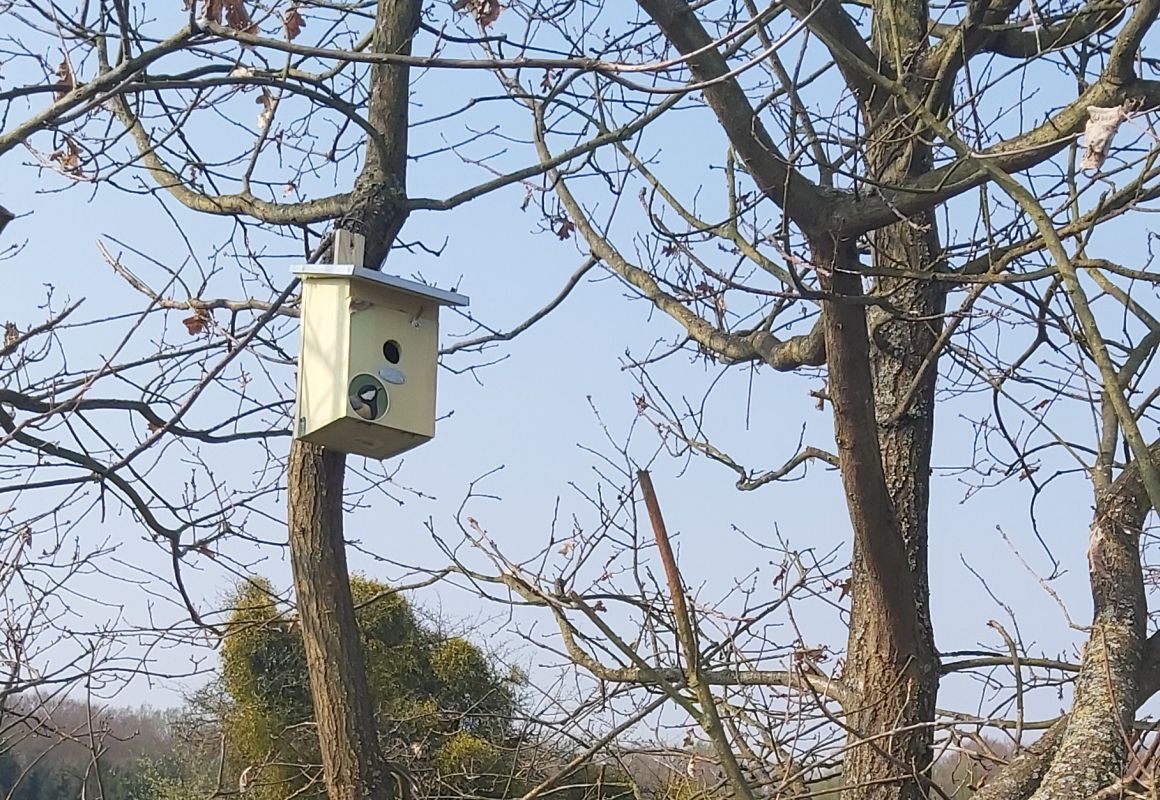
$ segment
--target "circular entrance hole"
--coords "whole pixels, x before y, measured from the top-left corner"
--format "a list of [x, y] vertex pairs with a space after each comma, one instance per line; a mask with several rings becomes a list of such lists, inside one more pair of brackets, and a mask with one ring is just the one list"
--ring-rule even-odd
[[399, 343], [394, 340], [388, 340], [383, 344], [382, 351], [385, 359], [392, 364], [398, 364], [401, 358], [401, 349]]
[[348, 386], [348, 399], [351, 410], [360, 418], [373, 421], [381, 419], [388, 411], [390, 403], [390, 397], [385, 387], [378, 378], [369, 374], [363, 373], [355, 376]]

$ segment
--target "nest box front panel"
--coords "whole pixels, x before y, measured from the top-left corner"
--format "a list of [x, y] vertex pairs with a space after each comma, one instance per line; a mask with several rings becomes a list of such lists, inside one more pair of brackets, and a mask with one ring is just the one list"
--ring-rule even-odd
[[352, 286], [350, 305], [350, 327], [347, 395], [351, 415], [390, 428], [424, 437], [433, 437], [435, 430], [435, 396], [438, 332], [438, 306], [428, 301], [378, 287]]

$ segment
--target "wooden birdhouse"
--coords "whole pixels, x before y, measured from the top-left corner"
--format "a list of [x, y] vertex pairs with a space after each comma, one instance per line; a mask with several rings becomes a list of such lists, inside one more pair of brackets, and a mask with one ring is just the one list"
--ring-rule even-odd
[[[299, 356], [295, 434], [298, 438], [342, 452], [382, 459], [404, 452], [433, 438], [435, 429], [439, 307], [467, 305], [469, 298], [362, 267], [337, 263], [302, 267], [294, 270], [303, 282], [300, 313], [301, 347]], [[336, 261], [353, 245], [344, 231], [335, 243]], [[353, 250], [361, 251], [361, 237], [354, 237]], [[361, 263], [361, 252], [356, 252], [352, 263]]]

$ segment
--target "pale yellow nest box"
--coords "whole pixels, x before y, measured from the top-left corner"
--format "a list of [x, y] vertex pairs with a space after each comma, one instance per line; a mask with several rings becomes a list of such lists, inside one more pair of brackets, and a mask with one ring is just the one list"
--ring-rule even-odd
[[435, 433], [439, 308], [443, 306], [466, 306], [469, 298], [361, 267], [335, 264], [295, 268], [303, 283], [300, 313], [301, 345], [299, 357], [295, 435], [302, 440], [343, 452], [381, 459], [404, 452], [431, 439]]

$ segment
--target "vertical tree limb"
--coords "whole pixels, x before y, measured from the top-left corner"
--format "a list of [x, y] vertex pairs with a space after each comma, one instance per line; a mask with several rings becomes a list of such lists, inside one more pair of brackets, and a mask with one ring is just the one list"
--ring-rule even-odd
[[[828, 371], [828, 389], [833, 408], [835, 437], [854, 539], [852, 618], [848, 661], [844, 676], [856, 683], [856, 694], [863, 699], [857, 707], [847, 708], [847, 725], [853, 733], [844, 768], [847, 797], [918, 797], [921, 791], [917, 779], [900, 771], [898, 764], [921, 770], [929, 733], [914, 737], [908, 722], [920, 724], [929, 720], [916, 719], [915, 697], [930, 695], [933, 716], [933, 694], [924, 689], [931, 678], [922, 668], [932, 658], [919, 617], [919, 602], [898, 518], [888, 489], [876, 419], [865, 305], [855, 302], [864, 294], [853, 244], [821, 239], [810, 242], [823, 287], [832, 296], [823, 303]], [[874, 746], [858, 747], [858, 738], [874, 739]], [[891, 734], [905, 724], [908, 730]]]
[[[1146, 607], [1139, 553], [1139, 533], [1152, 508], [1137, 461], [1131, 463], [1109, 488], [1098, 496], [1089, 547], [1089, 567], [1094, 606], [1092, 630], [1076, 685], [1073, 710], [976, 793], [976, 800], [1022, 800], [1031, 796], [1039, 800], [1070, 797], [1087, 797], [1117, 780], [1128, 748], [1123, 734], [1129, 730], [1137, 708], [1160, 690], [1160, 632], [1144, 639]], [[1149, 445], [1153, 458], [1160, 457], [1160, 439]]]
[[1139, 551], [1140, 529], [1151, 506], [1142, 478], [1142, 469], [1134, 462], [1131, 468], [1120, 476], [1110, 489], [1097, 497], [1097, 506], [1090, 539], [1089, 574], [1094, 606], [1093, 622], [1076, 685], [1072, 711], [1059, 746], [1032, 800], [1056, 800], [1089, 796], [1119, 780], [1127, 757], [1130, 732], [1138, 703], [1141, 665], [1147, 609]]
[[[381, 753], [359, 633], [354, 614], [345, 549], [342, 506], [345, 456], [295, 439], [291, 447], [288, 480], [289, 541], [316, 723], [322, 752], [324, 776], [330, 800], [394, 800], [408, 793], [409, 784]], [[405, 185], [408, 118], [409, 68], [403, 64], [376, 64], [371, 70], [368, 120], [384, 141], [380, 148], [368, 141], [365, 166], [356, 181], [351, 210], [338, 225], [365, 236], [365, 264], [378, 269], [406, 218]], [[371, 45], [375, 52], [408, 53], [420, 10], [419, 0], [379, 0]]]
[[680, 645], [684, 655], [687, 681], [698, 701], [701, 717], [698, 721], [710, 740], [724, 772], [732, 788], [742, 800], [755, 800], [752, 789], [744, 776], [721, 720], [710, 685], [701, 678], [701, 655], [695, 630], [685, 596], [685, 591], [657, 498], [648, 471], [640, 470], [637, 474], [666, 576]]
[[[880, 276], [874, 280], [873, 295], [890, 299], [890, 307], [872, 306], [866, 309], [873, 400], [884, 479], [906, 555], [896, 569], [908, 571], [913, 584], [916, 621], [911, 681], [900, 681], [871, 639], [864, 635], [866, 615], [876, 612], [862, 548], [856, 544], [852, 558], [851, 624], [847, 655], [851, 668], [863, 676], [863, 696], [882, 699], [853, 710], [847, 721], [852, 728], [868, 734], [897, 730], [881, 747], [852, 749], [844, 766], [849, 798], [926, 797], [922, 784], [913, 777], [927, 772], [933, 757], [933, 724], [939, 677], [928, 584], [930, 469], [935, 420], [935, 393], [938, 374], [938, 346], [945, 308], [945, 285], [921, 278]], [[866, 132], [866, 170], [878, 185], [903, 185], [928, 173], [933, 165], [932, 148], [919, 120], [904, 104], [877, 89], [862, 101]], [[928, 48], [928, 9], [925, 0], [875, 0], [870, 44], [889, 72], [924, 89], [928, 88], [911, 67]], [[924, 211], [874, 231], [870, 237], [874, 267], [908, 270], [913, 276], [933, 273], [946, 265], [934, 212]], [[912, 774], [897, 784], [883, 784], [880, 778], [898, 770], [889, 761], [909, 765]], [[851, 66], [873, 74], [860, 59]]]
[[292, 446], [288, 478], [290, 540], [295, 589], [327, 790], [330, 800], [396, 800], [396, 788], [380, 751], [360, 635], [355, 621], [343, 534], [344, 455], [295, 440]]

